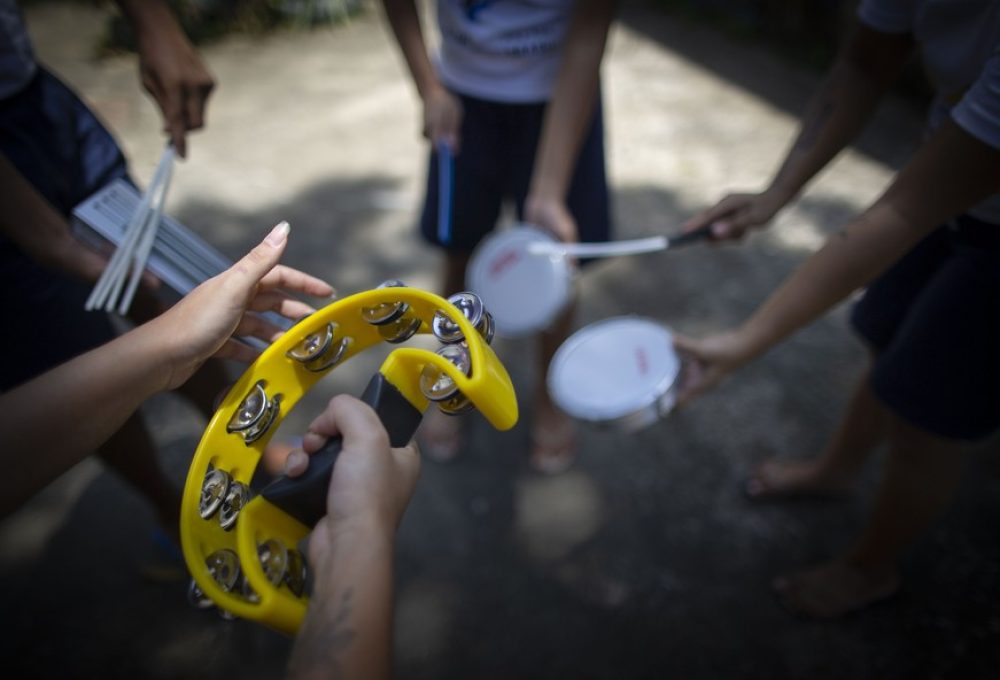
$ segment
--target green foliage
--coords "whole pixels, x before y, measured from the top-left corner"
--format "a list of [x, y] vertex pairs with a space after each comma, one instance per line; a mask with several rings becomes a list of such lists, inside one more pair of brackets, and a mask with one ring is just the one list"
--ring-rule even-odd
[[[361, 11], [360, 0], [169, 0], [170, 5], [188, 36], [196, 44], [203, 44], [229, 34], [259, 34], [282, 28], [305, 28], [344, 21]], [[101, 52], [133, 51], [136, 45], [129, 24], [120, 15], [114, 15], [109, 21], [108, 31], [100, 47]]]

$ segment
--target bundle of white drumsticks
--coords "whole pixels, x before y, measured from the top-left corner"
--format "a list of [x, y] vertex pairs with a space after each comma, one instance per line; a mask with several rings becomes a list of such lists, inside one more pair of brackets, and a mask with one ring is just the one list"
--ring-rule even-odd
[[99, 249], [111, 245], [115, 250], [106, 268], [86, 302], [86, 310], [99, 309], [124, 315], [128, 310], [146, 269], [179, 296], [185, 295], [198, 285], [228, 268], [231, 262], [201, 238], [164, 213], [164, 206], [172, 175], [175, 153], [169, 144], [162, 154], [146, 191], [140, 195], [133, 185], [124, 179], [115, 180], [89, 198], [74, 209], [76, 234], [85, 242]]

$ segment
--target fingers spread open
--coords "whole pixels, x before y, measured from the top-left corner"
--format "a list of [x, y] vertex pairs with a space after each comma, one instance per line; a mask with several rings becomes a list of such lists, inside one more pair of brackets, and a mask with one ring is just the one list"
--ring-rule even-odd
[[275, 292], [258, 293], [250, 303], [249, 308], [254, 311], [272, 311], [280, 314], [290, 319], [297, 320], [316, 311], [313, 307], [284, 293], [275, 291]]
[[260, 351], [255, 348], [232, 339], [228, 339], [223, 345], [214, 355], [216, 358], [225, 359], [229, 359], [244, 363], [252, 363], [260, 355]]
[[277, 264], [287, 244], [287, 237], [290, 228], [287, 222], [283, 221], [274, 227], [266, 238], [227, 271], [226, 275], [232, 278], [235, 285], [248, 291], [252, 290]]
[[259, 281], [263, 290], [273, 290], [279, 288], [290, 291], [298, 292], [319, 297], [328, 297], [335, 294], [335, 289], [323, 280], [300, 271], [283, 265], [278, 265]]
[[283, 330], [279, 327], [260, 316], [253, 314], [245, 314], [241, 319], [234, 332], [234, 335], [242, 337], [251, 337], [258, 338], [267, 342], [272, 342], [278, 338], [283, 334]]

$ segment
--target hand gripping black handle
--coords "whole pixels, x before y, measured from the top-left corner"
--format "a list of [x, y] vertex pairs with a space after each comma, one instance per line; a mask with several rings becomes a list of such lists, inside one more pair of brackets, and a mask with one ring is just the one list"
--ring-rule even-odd
[[712, 236], [712, 224], [710, 223], [692, 231], [683, 233], [676, 236], [668, 237], [668, 249], [690, 244], [703, 239], [710, 239]]
[[[274, 480], [261, 490], [261, 495], [270, 502], [307, 526], [312, 527], [326, 514], [328, 488], [334, 465], [342, 447], [342, 437], [332, 437], [322, 448], [311, 456], [308, 468], [304, 474], [294, 478], [283, 476]], [[375, 373], [360, 399], [373, 408], [388, 432], [391, 447], [405, 446], [413, 436], [422, 418], [422, 413], [417, 409], [380, 373]]]

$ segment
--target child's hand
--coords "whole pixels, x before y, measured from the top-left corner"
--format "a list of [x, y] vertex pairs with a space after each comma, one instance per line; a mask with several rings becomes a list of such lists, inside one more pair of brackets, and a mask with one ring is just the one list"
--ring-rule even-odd
[[749, 360], [750, 356], [746, 343], [738, 331], [730, 331], [699, 339], [695, 339], [674, 334], [674, 348], [687, 360], [677, 399], [677, 406], [683, 406], [702, 394], [713, 388], [729, 375]]
[[572, 243], [579, 241], [578, 227], [575, 220], [563, 201], [556, 200], [530, 194], [525, 201], [524, 218], [525, 222], [548, 230], [563, 242]]
[[765, 227], [785, 204], [769, 191], [759, 193], [739, 193], [727, 195], [715, 205], [690, 218], [681, 228], [685, 232], [696, 230], [708, 224], [712, 224], [712, 239], [717, 241], [726, 240], [739, 240], [751, 229]]
[[343, 442], [331, 478], [327, 501], [328, 514], [315, 528], [309, 547], [311, 564], [320, 564], [328, 557], [338, 536], [346, 532], [356, 530], [365, 535], [393, 535], [413, 494], [420, 470], [420, 460], [414, 441], [402, 448], [391, 448], [384, 427], [373, 410], [358, 399], [345, 395], [339, 395], [331, 400], [325, 411], [311, 423], [303, 440], [303, 451], [293, 451], [285, 462], [285, 473], [292, 477], [302, 474], [308, 466], [308, 453], [316, 453], [331, 436], [342, 436]]
[[439, 87], [430, 92], [424, 100], [424, 120], [423, 135], [435, 145], [440, 142], [448, 144], [453, 153], [459, 153], [461, 141], [461, 126], [464, 112], [461, 102], [458, 98], [443, 87]]
[[315, 311], [312, 307], [289, 296], [287, 291], [322, 297], [331, 296], [335, 291], [327, 283], [299, 271], [277, 264], [287, 244], [288, 224], [284, 222], [274, 228], [264, 241], [229, 269], [199, 286], [164, 314], [147, 324], [154, 340], [165, 345], [165, 351], [171, 365], [167, 389], [172, 389], [183, 383], [210, 356], [250, 362], [257, 357], [259, 351], [231, 339], [233, 335], [256, 337], [271, 342], [281, 335], [282, 330], [260, 317], [246, 311], [273, 311], [293, 320]]

